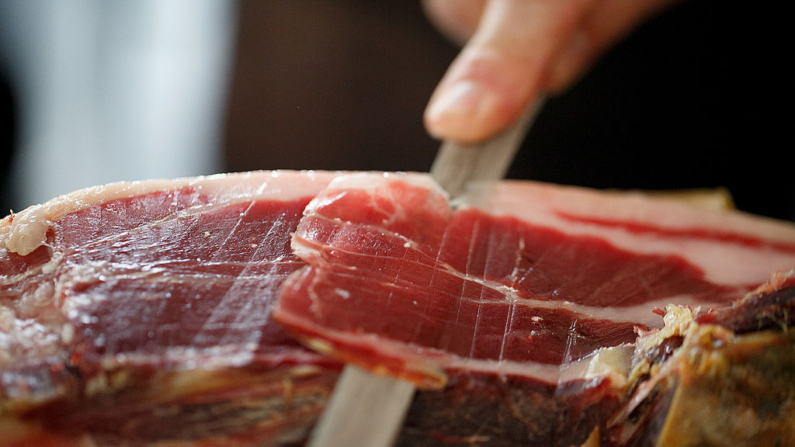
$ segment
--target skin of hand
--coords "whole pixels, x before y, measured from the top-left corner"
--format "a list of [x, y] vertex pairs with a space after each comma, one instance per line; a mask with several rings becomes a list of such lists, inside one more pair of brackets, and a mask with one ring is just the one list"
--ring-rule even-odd
[[447, 37], [464, 46], [434, 91], [424, 114], [425, 129], [434, 137], [472, 143], [486, 139], [509, 126], [527, 106], [543, 93], [557, 94], [573, 84], [598, 57], [642, 22], [665, 8], [683, 0], [423, 0], [423, 6], [431, 22]]

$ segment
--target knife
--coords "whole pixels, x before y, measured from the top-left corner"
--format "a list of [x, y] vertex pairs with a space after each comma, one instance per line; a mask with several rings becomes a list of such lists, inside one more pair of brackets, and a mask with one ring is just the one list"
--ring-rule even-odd
[[[370, 372], [348, 363], [344, 368], [326, 407], [309, 439], [308, 447], [392, 447], [416, 391], [413, 383], [389, 376]], [[441, 145], [430, 171], [431, 176], [446, 190], [453, 200], [464, 194], [468, 183], [479, 181], [495, 181], [504, 177], [524, 137], [541, 108], [543, 99], [539, 99], [524, 111], [520, 118], [508, 129], [486, 141], [475, 144], [463, 144], [448, 140]]]

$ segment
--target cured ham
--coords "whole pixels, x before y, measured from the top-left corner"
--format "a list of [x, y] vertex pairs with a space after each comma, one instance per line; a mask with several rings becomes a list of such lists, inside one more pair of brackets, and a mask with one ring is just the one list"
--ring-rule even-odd
[[[707, 310], [725, 309], [771, 279], [772, 272], [790, 272], [795, 266], [795, 228], [791, 225], [736, 213], [699, 211], [670, 202], [652, 200], [636, 194], [613, 194], [525, 182], [506, 182], [474, 189], [464, 205], [453, 209], [440, 189], [424, 177], [365, 174], [337, 179], [309, 205], [293, 239], [293, 249], [308, 265], [287, 280], [273, 315], [303, 342], [316, 350], [372, 370], [412, 380], [425, 389], [446, 389], [438, 396], [417, 398], [433, 411], [425, 412], [432, 425], [409, 415], [408, 427], [418, 422], [423, 428], [405, 445], [433, 445], [434, 439], [478, 439], [486, 445], [496, 436], [483, 427], [515, 425], [509, 435], [513, 441], [566, 446], [584, 442], [626, 392], [636, 334], [662, 326], [659, 310], [671, 303]], [[448, 411], [449, 419], [443, 421], [431, 415], [457, 403], [440, 396], [457, 396], [468, 410]], [[470, 408], [482, 408], [466, 436], [461, 428]]]
[[506, 182], [474, 193], [478, 198], [468, 206], [451, 209], [443, 192], [425, 178], [364, 175], [337, 179], [309, 205], [293, 240], [293, 249], [309, 266], [291, 278], [283, 291], [275, 317], [298, 335], [319, 340], [313, 347], [378, 368], [387, 367], [427, 388], [444, 385], [444, 367], [532, 376], [557, 384], [562, 366], [582, 360], [604, 348], [634, 342], [636, 329], [660, 326], [663, 322], [654, 311], [672, 303], [708, 309], [728, 306], [770, 279], [773, 272], [787, 272], [795, 268], [795, 227], [735, 213], [700, 212], [667, 202], [657, 202], [631, 195], [609, 194], [523, 182]]
[[334, 174], [277, 172], [227, 175], [193, 179], [118, 184], [83, 190], [0, 220], [0, 411], [15, 420], [6, 420], [0, 445], [33, 445], [60, 444], [90, 436], [92, 442], [99, 445], [144, 444], [170, 441], [230, 443], [249, 445], [288, 443], [303, 439], [335, 381], [339, 363], [301, 347], [269, 319], [272, 299], [285, 277], [303, 264], [291, 252], [289, 241], [307, 203], [327, 184]]
[[[725, 371], [759, 372], [744, 359], [751, 358], [785, 378], [788, 370], [761, 361], [772, 358], [780, 365], [792, 364], [791, 337], [780, 330], [793, 324], [795, 293], [795, 228], [790, 224], [732, 212], [703, 211], [638, 194], [608, 193], [527, 182], [475, 186], [462, 204], [452, 204], [427, 175], [274, 171], [107, 185], [76, 192], [0, 219], [0, 445], [302, 445], [346, 361], [417, 382], [420, 386], [398, 441], [400, 446], [473, 445], [654, 445], [675, 435], [665, 424], [686, 421], [687, 409], [706, 401], [680, 398], [683, 393], [737, 384], [704, 376], [688, 368], [695, 356], [721, 359]], [[767, 378], [760, 395], [786, 396], [763, 407], [775, 413], [756, 421], [769, 439], [791, 444], [792, 382]], [[704, 334], [736, 349], [718, 352]], [[716, 439], [707, 426], [693, 440]], [[735, 405], [736, 414], [762, 407]]]

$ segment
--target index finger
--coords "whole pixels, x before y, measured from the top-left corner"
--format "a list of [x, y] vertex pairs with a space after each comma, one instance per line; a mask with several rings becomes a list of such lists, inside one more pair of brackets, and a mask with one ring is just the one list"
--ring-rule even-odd
[[467, 142], [474, 142], [488, 138], [509, 126], [539, 93], [552, 58], [558, 48], [571, 37], [595, 0], [490, 0], [486, 5], [476, 32], [450, 67], [432, 96], [425, 113], [426, 128], [435, 137]]

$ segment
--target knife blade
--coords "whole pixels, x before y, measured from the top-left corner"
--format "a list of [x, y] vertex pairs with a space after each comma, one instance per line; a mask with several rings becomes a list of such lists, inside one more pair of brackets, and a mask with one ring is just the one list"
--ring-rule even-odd
[[497, 135], [483, 142], [472, 144], [464, 144], [449, 140], [442, 143], [429, 173], [447, 192], [454, 199], [460, 196], [465, 190], [467, 184], [480, 181], [495, 181], [504, 177], [513, 160], [518, 149], [531, 125], [542, 107], [543, 99], [539, 99], [524, 111], [517, 121], [509, 128]]
[[[309, 439], [308, 447], [388, 447], [393, 445], [415, 393], [415, 387], [413, 383], [389, 376], [366, 371], [352, 364], [346, 364], [326, 407]], [[540, 110], [543, 100], [539, 99], [527, 109], [511, 127], [494, 137], [483, 142], [474, 144], [463, 144], [449, 140], [442, 143], [430, 171], [431, 176], [446, 190], [453, 200], [464, 193], [468, 184], [477, 181], [495, 181], [503, 178], [529, 128]]]

